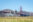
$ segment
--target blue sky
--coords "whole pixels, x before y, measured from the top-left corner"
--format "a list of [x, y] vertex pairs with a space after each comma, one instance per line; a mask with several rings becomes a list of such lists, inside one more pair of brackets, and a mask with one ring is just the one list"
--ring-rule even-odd
[[0, 0], [0, 10], [6, 9], [10, 9], [15, 10], [15, 8], [18, 12], [20, 10], [20, 6], [22, 6], [22, 10], [24, 11], [33, 12], [33, 0]]

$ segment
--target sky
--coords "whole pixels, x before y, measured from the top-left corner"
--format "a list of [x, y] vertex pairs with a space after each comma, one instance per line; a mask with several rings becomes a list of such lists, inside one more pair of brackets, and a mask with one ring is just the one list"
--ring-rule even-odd
[[33, 12], [33, 0], [0, 0], [0, 10], [7, 9], [15, 10], [20, 11], [20, 6], [22, 6], [22, 10], [25, 11], [29, 12]]

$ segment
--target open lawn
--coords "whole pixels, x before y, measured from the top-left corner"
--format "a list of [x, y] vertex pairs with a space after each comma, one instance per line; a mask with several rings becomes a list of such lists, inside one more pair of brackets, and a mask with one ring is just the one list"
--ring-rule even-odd
[[33, 21], [32, 17], [0, 17], [0, 22], [33, 22]]

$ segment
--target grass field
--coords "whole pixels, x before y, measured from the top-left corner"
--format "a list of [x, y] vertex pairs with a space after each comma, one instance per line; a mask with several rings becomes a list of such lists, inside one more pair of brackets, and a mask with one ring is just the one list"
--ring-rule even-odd
[[33, 22], [33, 21], [32, 17], [0, 17], [0, 22]]

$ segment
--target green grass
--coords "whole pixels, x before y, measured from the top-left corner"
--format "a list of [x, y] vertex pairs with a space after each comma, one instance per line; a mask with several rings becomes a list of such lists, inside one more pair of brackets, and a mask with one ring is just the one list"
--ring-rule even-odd
[[19, 17], [17, 18], [15, 17], [11, 18], [13, 17], [6, 18], [8, 17], [2, 18], [4, 17], [1, 18], [0, 16], [0, 22], [33, 22], [32, 18], [26, 17], [28, 18], [23, 17]]
[[17, 20], [19, 21], [15, 20], [0, 20], [0, 22], [32, 22], [32, 20]]

